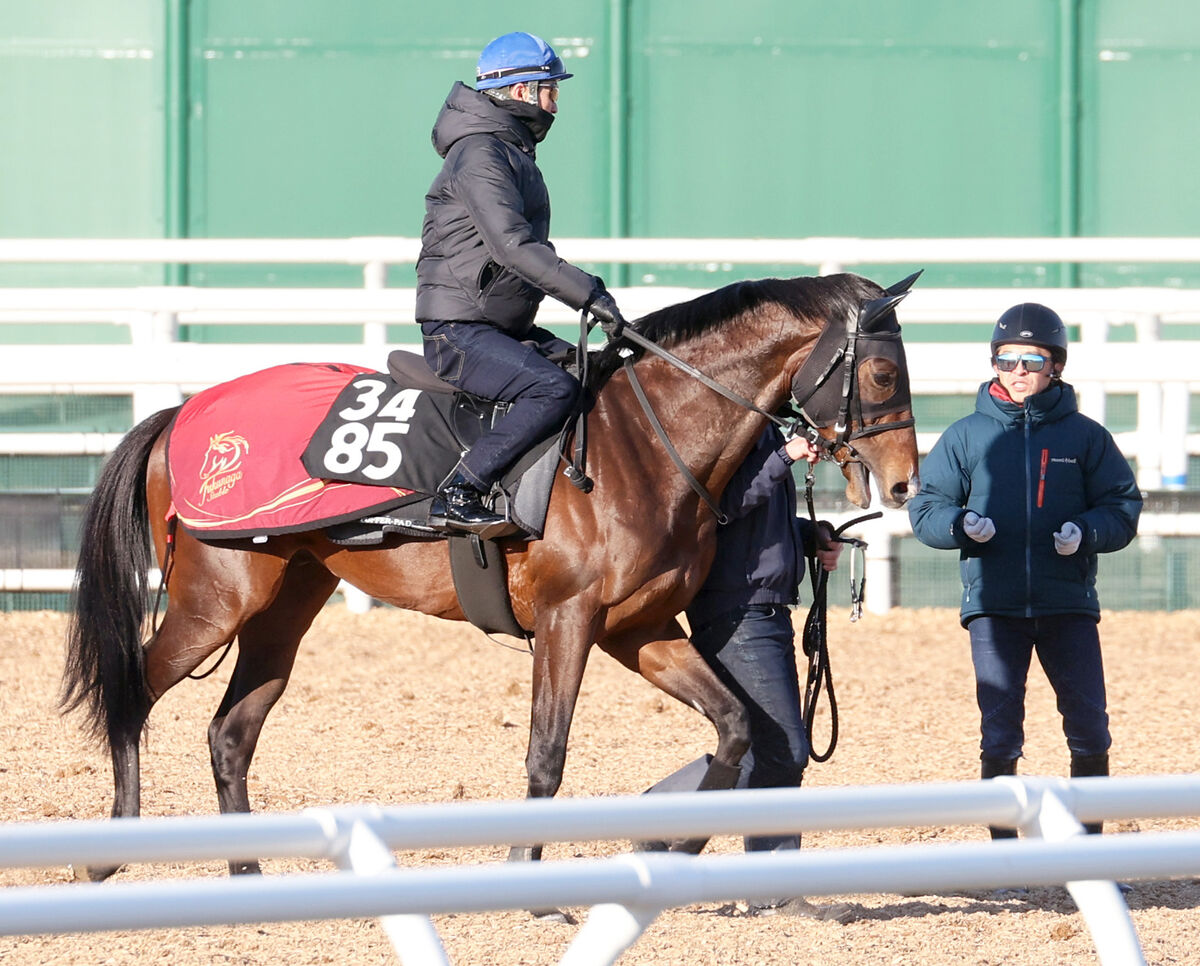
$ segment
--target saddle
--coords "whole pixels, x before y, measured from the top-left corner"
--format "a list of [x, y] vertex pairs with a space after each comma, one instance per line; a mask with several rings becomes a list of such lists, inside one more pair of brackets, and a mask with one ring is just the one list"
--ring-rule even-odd
[[[349, 546], [368, 546], [381, 543], [390, 532], [412, 538], [447, 539], [454, 587], [468, 620], [486, 633], [501, 633], [530, 639], [529, 631], [520, 625], [513, 614], [507, 587], [507, 567], [504, 555], [497, 543], [468, 534], [450, 534], [427, 527], [431, 496], [423, 495], [394, 513], [379, 514], [327, 528], [326, 535], [333, 542]], [[445, 469], [442, 480], [453, 470], [456, 460], [508, 412], [510, 404], [460, 391], [434, 374], [420, 355], [398, 349], [388, 356], [388, 375], [393, 384], [448, 400], [448, 424], [457, 444], [453, 461]], [[533, 538], [540, 538], [559, 456], [552, 436], [524, 455], [494, 488], [493, 498], [506, 504], [508, 513]], [[312, 441], [317, 453], [326, 442], [326, 430], [331, 443], [338, 430], [337, 401], [330, 409], [332, 424], [323, 423]]]
[[[421, 357], [404, 349], [389, 353], [387, 373], [366, 373], [350, 381], [332, 402], [301, 456], [305, 469], [315, 477], [377, 486], [383, 479], [413, 491], [411, 496], [386, 514], [372, 514], [325, 530], [334, 542], [356, 546], [379, 543], [389, 531], [412, 537], [442, 538], [445, 532], [427, 526], [431, 497], [451, 473], [462, 455], [509, 411], [510, 404], [462, 392], [435, 375]], [[494, 487], [491, 497], [497, 511], [504, 511], [534, 539], [542, 536], [557, 456], [551, 436], [522, 456]]]

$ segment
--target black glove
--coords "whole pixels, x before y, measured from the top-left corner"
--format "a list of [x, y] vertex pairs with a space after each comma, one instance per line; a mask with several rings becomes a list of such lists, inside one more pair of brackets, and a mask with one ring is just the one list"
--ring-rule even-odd
[[599, 321], [603, 332], [611, 339], [617, 339], [626, 323], [611, 295], [603, 290], [593, 297], [586, 307], [587, 311]]

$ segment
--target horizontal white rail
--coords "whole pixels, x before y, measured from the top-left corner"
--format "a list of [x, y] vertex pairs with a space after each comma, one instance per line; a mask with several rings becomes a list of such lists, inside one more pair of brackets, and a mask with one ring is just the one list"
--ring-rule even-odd
[[[862, 264], [933, 264], [1008, 263], [1026, 265], [1048, 262], [1081, 263], [1200, 263], [1200, 238], [1114, 238], [1092, 237], [1056, 238], [898, 238], [812, 237], [792, 239], [742, 238], [555, 238], [556, 249], [567, 259], [584, 262], [688, 264], [720, 266], [726, 264], [795, 264], [820, 266], [823, 274]], [[379, 266], [414, 264], [420, 252], [420, 239], [387, 236], [321, 239], [0, 239], [0, 263], [302, 263], [352, 264], [364, 266], [368, 285], [381, 281]]]
[[[127, 331], [130, 345], [61, 346], [48, 326], [43, 345], [6, 345], [0, 355], [0, 393], [132, 393], [136, 421], [214, 383], [283, 362], [334, 360], [381, 369], [387, 348], [387, 325], [413, 326], [415, 291], [385, 288], [387, 266], [415, 262], [420, 240], [396, 236], [326, 239], [0, 239], [0, 263], [86, 262], [137, 263], [322, 263], [363, 265], [365, 289], [235, 289], [179, 287], [0, 289], [0, 322], [106, 322]], [[1137, 457], [1140, 484], [1147, 489], [1184, 486], [1188, 456], [1200, 452], [1200, 435], [1188, 432], [1189, 395], [1200, 390], [1194, 343], [1164, 343], [1159, 340], [1173, 323], [1200, 321], [1200, 289], [1134, 287], [1105, 289], [1011, 288], [934, 289], [917, 287], [903, 306], [905, 323], [988, 323], [1016, 299], [1031, 298], [1048, 303], [1081, 329], [1081, 341], [1071, 347], [1071, 368], [1084, 412], [1104, 423], [1106, 392], [1138, 394], [1138, 430], [1117, 437], [1123, 451]], [[1200, 261], [1200, 238], [1040, 238], [872, 239], [831, 237], [791, 239], [561, 239], [558, 251], [576, 261], [695, 265], [716, 270], [732, 264], [815, 264], [823, 274], [864, 263], [902, 265], [904, 271], [937, 263], [1191, 263]], [[361, 324], [362, 341], [352, 345], [221, 345], [178, 342], [181, 324]], [[970, 394], [989, 373], [979, 344], [910, 344], [910, 373], [916, 394]], [[0, 452], [18, 454], [105, 453], [114, 446], [116, 434], [0, 434]], [[702, 289], [645, 285], [614, 290], [627, 316], [636, 317], [698, 295]], [[549, 325], [578, 322], [575, 311], [548, 299], [538, 318]], [[27, 571], [7, 583], [62, 583], [57, 571]], [[1109, 343], [1110, 329], [1123, 325], [1136, 326], [1138, 342]], [[875, 579], [875, 604], [885, 609], [887, 580]], [[933, 444], [933, 434], [919, 434], [922, 453]], [[884, 568], [893, 555], [889, 548], [875, 563]]]
[[[1065, 780], [1025, 777], [950, 784], [763, 790], [593, 799], [321, 809], [290, 815], [259, 815], [0, 825], [0, 867], [305, 856], [329, 860], [355, 874], [204, 880], [6, 889], [0, 907], [0, 933], [11, 935], [380, 915], [405, 963], [446, 963], [428, 915], [591, 904], [593, 912], [561, 962], [611, 964], [664, 908], [705, 901], [874, 892], [933, 892], [1018, 885], [1066, 884], [1086, 918], [1102, 963], [1142, 963], [1140, 942], [1113, 880], [1195, 875], [1200, 869], [1200, 832], [1083, 837], [1080, 821], [1200, 815], [1200, 775]], [[706, 857], [638, 854], [600, 860], [398, 870], [388, 850], [543, 842], [784, 833], [808, 830], [964, 824], [1018, 825], [1030, 838], [1017, 842], [827, 850]]]
[[[311, 323], [382, 321], [397, 323], [414, 322], [415, 290], [411, 288], [360, 289], [356, 288], [230, 288], [179, 286], [135, 286], [96, 288], [72, 287], [26, 288], [0, 288], [0, 322], [26, 320], [111, 322], [132, 327], [146, 324], [143, 315], [166, 314], [177, 316], [182, 323], [224, 324], [281, 320]], [[1084, 338], [1092, 338], [1092, 317], [1115, 324], [1129, 324], [1151, 319], [1193, 321], [1200, 316], [1200, 289], [1157, 287], [1079, 288], [917, 288], [912, 291], [901, 311], [901, 322], [938, 323], [991, 322], [1007, 307], [1024, 298], [1053, 306], [1068, 322], [1084, 324]], [[631, 318], [699, 296], [711, 288], [640, 285], [612, 289], [624, 313]], [[550, 298], [539, 311], [539, 323], [561, 324], [578, 321], [578, 312]]]
[[799, 831], [913, 827], [960, 824], [1026, 826], [1034, 822], [1041, 796], [1053, 790], [1082, 822], [1200, 816], [1200, 774], [1175, 775], [1076, 779], [1018, 776], [990, 782], [980, 781], [725, 791], [601, 797], [312, 809], [297, 813], [58, 821], [39, 823], [0, 823], [0, 867], [42, 867], [69, 864], [105, 865], [126, 862], [238, 859], [252, 854], [261, 858], [306, 857], [331, 859], [346, 847], [349, 827], [365, 821], [391, 849], [402, 850], [544, 842], [674, 838], [719, 835], [776, 835]]

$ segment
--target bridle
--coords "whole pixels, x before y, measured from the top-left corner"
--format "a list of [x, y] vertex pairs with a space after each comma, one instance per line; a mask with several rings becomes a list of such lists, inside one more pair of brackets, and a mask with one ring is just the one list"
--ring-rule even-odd
[[[862, 459], [852, 441], [895, 429], [914, 426], [914, 418], [867, 425], [868, 419], [911, 409], [911, 394], [903, 359], [899, 327], [890, 315], [896, 304], [906, 296], [921, 272], [917, 272], [887, 288], [883, 297], [866, 301], [848, 315], [843, 331], [830, 326], [823, 331], [815, 347], [793, 378], [791, 386], [792, 403], [799, 412], [787, 428], [795, 435], [804, 435], [829, 460], [841, 467]], [[896, 365], [901, 382], [885, 401], [864, 403], [858, 382], [858, 362], [874, 357], [887, 359]], [[833, 438], [823, 437], [818, 430], [833, 426]], [[841, 370], [841, 383], [833, 377]]]
[[[771, 413], [712, 378], [627, 325], [618, 336], [659, 357], [741, 407], [760, 414], [790, 436], [804, 435], [817, 447], [823, 460], [833, 461], [840, 468], [861, 458], [851, 441], [887, 431], [915, 425], [912, 418], [867, 426], [864, 420], [912, 408], [911, 398], [904, 365], [897, 366], [903, 382], [886, 401], [874, 404], [862, 402], [857, 373], [858, 360], [877, 356], [903, 362], [899, 326], [894, 323], [893, 309], [908, 293], [920, 270], [886, 289], [883, 297], [864, 301], [849, 314], [844, 329], [826, 326], [811, 353], [792, 380], [792, 399], [797, 414], [786, 419]], [[727, 522], [716, 501], [685, 464], [662, 427], [636, 375], [631, 352], [624, 351], [624, 368], [640, 405], [679, 472], [721, 523]], [[812, 386], [801, 394], [797, 390], [815, 369]], [[819, 431], [833, 425], [835, 436], [827, 440]], [[840, 369], [842, 376], [840, 387], [833, 377]], [[860, 343], [865, 343], [867, 352], [860, 350]], [[852, 432], [850, 427], [857, 423], [858, 429]]]

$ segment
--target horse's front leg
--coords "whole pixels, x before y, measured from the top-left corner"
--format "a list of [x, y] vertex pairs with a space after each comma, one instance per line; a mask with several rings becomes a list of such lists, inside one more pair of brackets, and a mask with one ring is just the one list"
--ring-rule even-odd
[[[663, 691], [687, 705], [697, 709], [714, 724], [718, 737], [717, 748], [697, 786], [698, 791], [734, 788], [740, 774], [739, 762], [751, 744], [749, 718], [745, 708], [735, 695], [724, 685], [692, 645], [675, 620], [661, 634], [648, 636], [642, 633], [599, 641], [599, 647]], [[675, 840], [658, 844], [656, 847], [696, 854], [708, 843], [706, 838]]]
[[[568, 604], [557, 608], [535, 627], [530, 735], [526, 759], [527, 781], [527, 798], [546, 798], [554, 796], [561, 786], [570, 727], [590, 647], [595, 635], [596, 618], [588, 616], [586, 607]], [[542, 844], [514, 845], [509, 854], [509, 861], [538, 861], [542, 854]], [[571, 919], [556, 910], [533, 910], [534, 916]]]
[[[570, 611], [579, 612], [582, 608], [565, 605], [556, 610], [535, 628], [530, 733], [526, 761], [528, 798], [552, 798], [561, 786], [570, 727], [590, 647], [594, 637], [594, 618], [590, 620], [582, 614], [573, 619]], [[541, 856], [542, 845], [514, 846], [510, 858], [537, 859]]]

